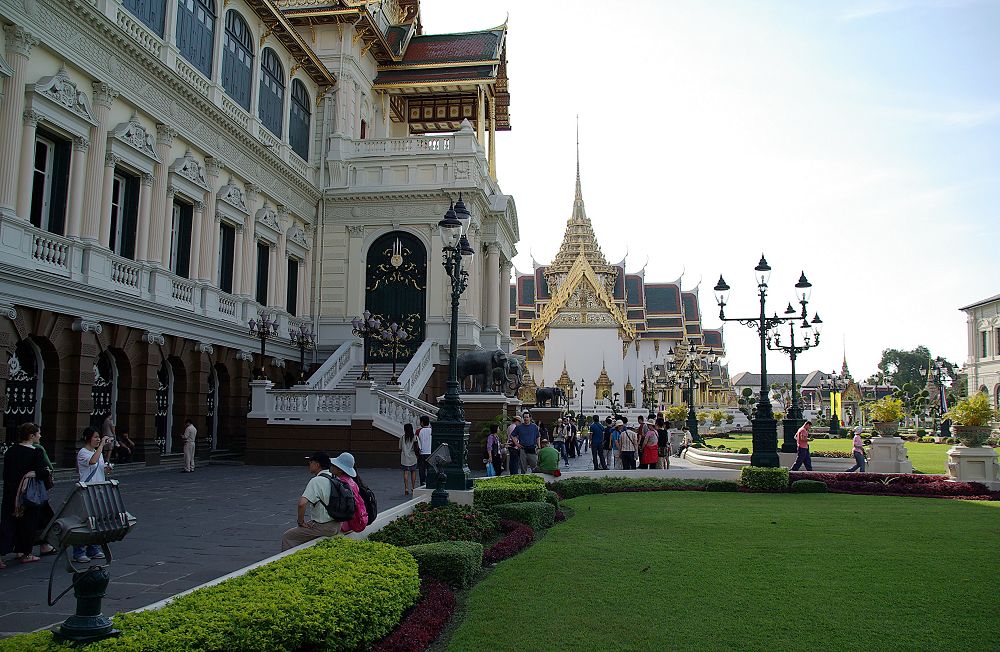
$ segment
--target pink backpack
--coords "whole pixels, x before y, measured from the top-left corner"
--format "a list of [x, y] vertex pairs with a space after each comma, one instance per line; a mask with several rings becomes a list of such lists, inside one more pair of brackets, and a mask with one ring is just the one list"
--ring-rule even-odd
[[350, 531], [357, 532], [362, 532], [368, 524], [368, 517], [364, 501], [360, 494], [358, 486], [353, 479], [346, 477], [341, 477], [339, 481], [346, 482], [351, 488], [355, 498], [355, 511], [352, 519], [343, 523], [341, 531], [345, 533]]

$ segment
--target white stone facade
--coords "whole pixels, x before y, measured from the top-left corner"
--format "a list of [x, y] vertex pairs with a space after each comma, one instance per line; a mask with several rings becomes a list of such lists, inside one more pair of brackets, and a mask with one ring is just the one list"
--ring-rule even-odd
[[962, 308], [967, 315], [967, 327], [968, 355], [965, 366], [968, 379], [968, 392], [983, 391], [988, 393], [995, 407], [1000, 408], [1000, 294]]

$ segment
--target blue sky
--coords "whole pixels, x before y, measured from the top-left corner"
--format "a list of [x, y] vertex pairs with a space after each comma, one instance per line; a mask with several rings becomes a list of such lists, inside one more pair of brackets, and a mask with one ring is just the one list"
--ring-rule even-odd
[[[683, 1], [538, 3], [525, 0], [500, 3], [423, 0], [422, 13], [426, 33], [482, 29], [502, 23], [509, 10], [508, 52], [513, 130], [498, 138], [499, 183], [517, 202], [522, 238], [515, 266], [530, 270], [532, 257], [544, 264], [554, 255], [573, 201], [575, 115], [580, 114], [584, 198], [606, 255], [615, 262], [627, 255], [629, 272], [645, 266], [648, 280], [673, 280], [682, 274], [686, 289], [699, 283], [707, 325], [717, 325], [711, 288], [721, 272], [733, 288], [730, 314], [754, 312], [752, 268], [763, 251], [772, 265], [773, 311], [793, 297], [791, 286], [803, 269], [814, 285], [813, 304], [827, 324], [822, 346], [801, 356], [800, 368], [839, 369], [844, 342], [852, 372], [862, 378], [873, 371], [883, 348], [924, 345], [958, 363], [966, 360], [965, 304], [1000, 292], [995, 260], [1000, 225], [1000, 1], [948, 0], [893, 0], [846, 2]], [[754, 332], [731, 323], [725, 331], [731, 371], [759, 369]], [[787, 371], [787, 361], [769, 356], [771, 371]]]

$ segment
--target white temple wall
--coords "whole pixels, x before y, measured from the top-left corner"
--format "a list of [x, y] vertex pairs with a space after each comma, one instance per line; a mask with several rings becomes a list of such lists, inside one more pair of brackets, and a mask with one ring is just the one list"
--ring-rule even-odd
[[[579, 385], [581, 379], [585, 380], [584, 397], [584, 405], [593, 405], [595, 389], [593, 384], [600, 374], [603, 365], [614, 384], [613, 392], [620, 392], [623, 400], [625, 380], [625, 363], [622, 358], [622, 347], [617, 328], [552, 328], [545, 343], [545, 352], [541, 376], [535, 376], [536, 383], [543, 379], [547, 386], [553, 386], [561, 375], [564, 361], [571, 379]], [[575, 400], [579, 402], [579, 394]]]

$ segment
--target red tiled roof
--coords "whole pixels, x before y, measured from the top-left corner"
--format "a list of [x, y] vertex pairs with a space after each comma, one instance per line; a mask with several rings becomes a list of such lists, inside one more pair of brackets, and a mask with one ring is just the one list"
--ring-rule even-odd
[[499, 46], [502, 35], [501, 30], [489, 30], [491, 31], [421, 36], [412, 37], [408, 45], [402, 63], [406, 64], [429, 63], [442, 63], [491, 60], [497, 59], [499, 55]]
[[374, 81], [375, 85], [406, 83], [425, 83], [429, 84], [489, 79], [496, 79], [496, 67], [488, 66], [471, 66], [452, 68], [437, 68], [406, 70], [385, 70], [380, 72]]

